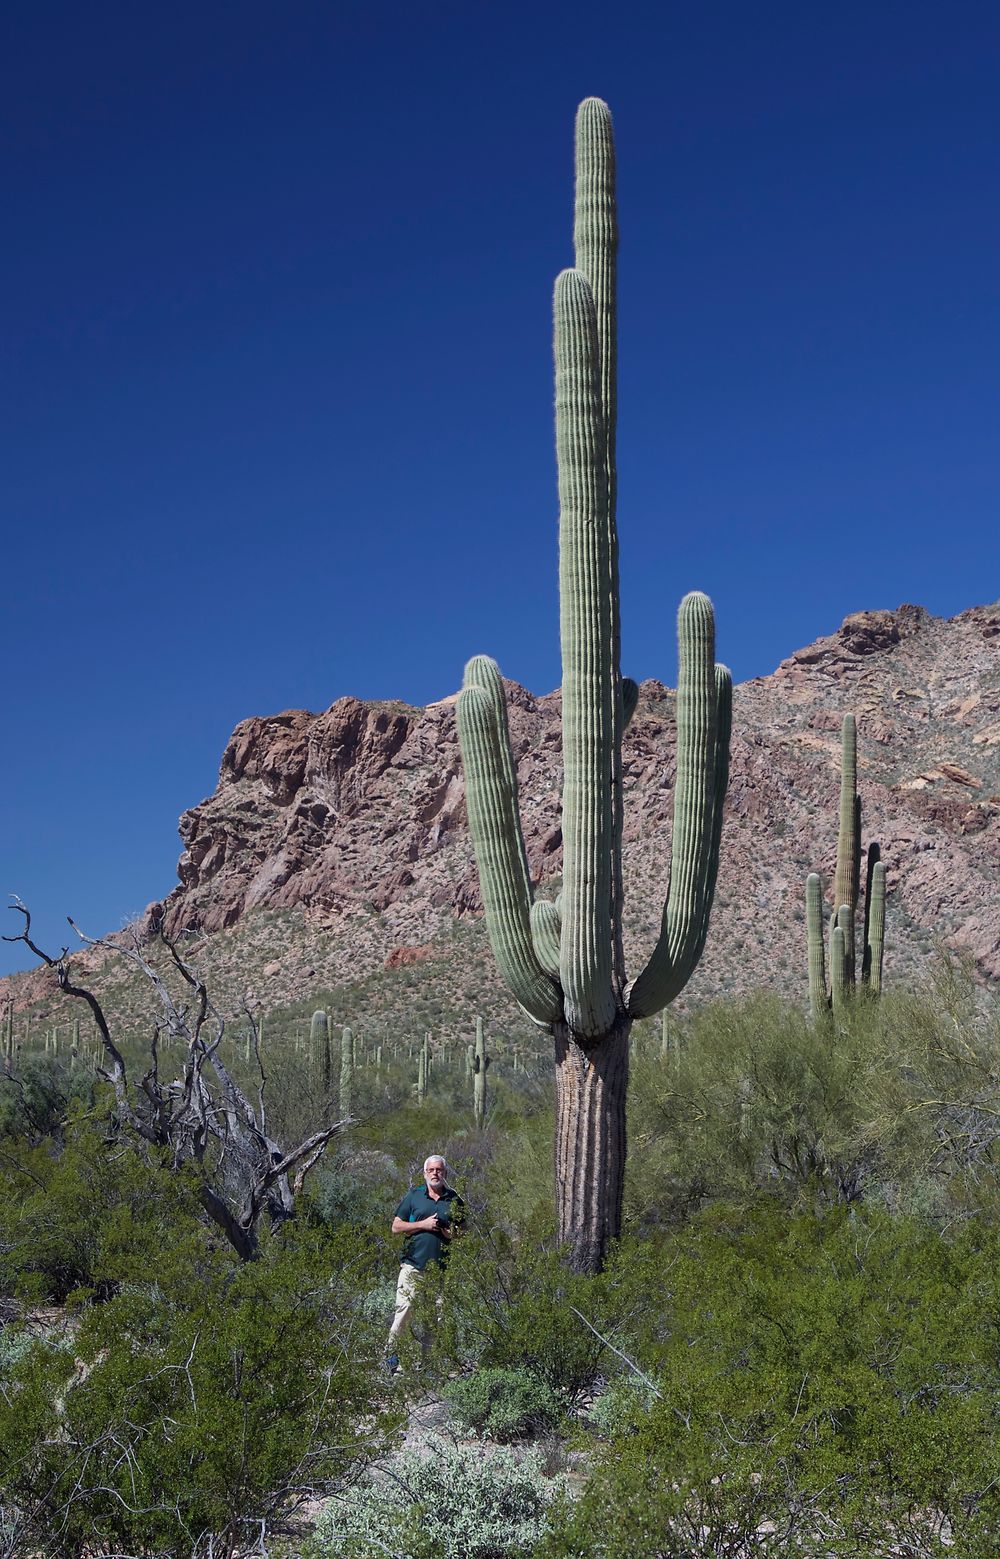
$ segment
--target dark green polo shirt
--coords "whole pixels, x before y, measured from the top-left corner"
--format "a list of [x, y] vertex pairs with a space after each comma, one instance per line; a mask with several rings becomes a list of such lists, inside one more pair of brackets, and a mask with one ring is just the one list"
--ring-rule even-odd
[[[457, 1229], [461, 1225], [464, 1215], [464, 1203], [456, 1191], [446, 1185], [437, 1201], [430, 1196], [424, 1183], [409, 1190], [396, 1209], [395, 1216], [404, 1222], [416, 1222], [434, 1214], [444, 1223], [450, 1223]], [[437, 1233], [422, 1230], [405, 1238], [400, 1264], [409, 1264], [422, 1272], [433, 1260], [443, 1266], [448, 1257], [450, 1242]]]

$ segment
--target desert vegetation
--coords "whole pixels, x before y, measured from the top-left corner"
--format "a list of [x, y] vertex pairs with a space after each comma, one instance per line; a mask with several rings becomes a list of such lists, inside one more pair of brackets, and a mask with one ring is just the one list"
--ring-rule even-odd
[[[861, 838], [854, 715], [843, 720], [840, 820], [827, 989], [820, 876], [810, 875], [801, 913], [809, 966], [783, 988], [674, 1007], [705, 951], [722, 849], [732, 715], [731, 676], [715, 659], [713, 606], [697, 591], [681, 601], [670, 875], [661, 917], [636, 978], [626, 975], [623, 741], [640, 689], [621, 673], [616, 490], [615, 170], [609, 110], [588, 98], [577, 117], [576, 265], [556, 280], [555, 338], [563, 676], [561, 874], [533, 875], [525, 841], [506, 687], [492, 659], [471, 659], [456, 710], [467, 812], [493, 957], [517, 1010], [495, 1004], [478, 929], [456, 919], [446, 943], [405, 945], [372, 972], [269, 1006], [245, 989], [239, 1002], [214, 994], [198, 933], [156, 904], [143, 923], [76, 954], [39, 947], [22, 904], [18, 934], [49, 975], [45, 1024], [9, 1005], [0, 1033], [0, 1559], [516, 1559], [655, 1559], [989, 1554], [1000, 1519], [1000, 1009], [968, 969], [939, 950], [918, 979], [882, 986], [887, 871], [870, 846], [860, 967], [856, 967]], [[385, 1347], [399, 1253], [389, 1219], [431, 1149], [445, 1156], [468, 1213], [446, 1270], [440, 1318], [429, 1285], [397, 1361]]]
[[[962, 970], [943, 962], [922, 992], [891, 991], [816, 1025], [804, 999], [717, 1001], [684, 1018], [635, 1024], [622, 1236], [600, 1274], [574, 1272], [560, 1249], [550, 1168], [556, 1097], [542, 1035], [531, 1058], [494, 1058], [482, 1124], [466, 1054], [431, 1062], [422, 1103], [410, 1056], [358, 1065], [359, 1113], [306, 1178], [291, 1218], [262, 1221], [254, 1260], [244, 1260], [203, 1205], [197, 1168], [126, 1128], [113, 1084], [61, 1054], [22, 1055], [0, 1083], [0, 1531], [6, 1556], [244, 1554], [546, 1555], [843, 1553], [978, 1554], [995, 1519], [1000, 1017]], [[386, 1225], [429, 1144], [443, 1148], [472, 1216], [448, 1274], [446, 1312], [426, 1362], [415, 1348], [405, 1374], [389, 1380], [381, 1366], [396, 1259]], [[299, 1130], [304, 1086], [321, 1071], [292, 1040], [273, 1068], [286, 1079], [269, 1106], [276, 1139]], [[402, 1451], [406, 1422], [431, 1400], [448, 1424]], [[233, 1063], [246, 1064], [234, 1025]]]

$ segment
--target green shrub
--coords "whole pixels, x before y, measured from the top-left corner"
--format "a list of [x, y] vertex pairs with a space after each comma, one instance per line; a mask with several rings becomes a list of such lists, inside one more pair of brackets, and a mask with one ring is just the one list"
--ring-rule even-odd
[[449, 1263], [446, 1308], [438, 1346], [447, 1364], [527, 1375], [569, 1408], [591, 1391], [609, 1363], [607, 1343], [649, 1311], [650, 1276], [654, 1260], [652, 1250], [632, 1245], [616, 1252], [604, 1273], [590, 1277], [569, 1272], [554, 1244], [537, 1246], [542, 1233], [537, 1225], [522, 1238], [510, 1238], [501, 1229], [481, 1226], [477, 1232], [465, 1236]]
[[613, 1439], [632, 1433], [644, 1423], [655, 1400], [655, 1392], [649, 1384], [633, 1373], [628, 1373], [617, 1378], [594, 1400], [587, 1416], [589, 1424], [604, 1438]]
[[878, 1002], [856, 1000], [845, 1023], [811, 1026], [803, 1008], [768, 993], [713, 1003], [672, 1023], [670, 1058], [637, 1052], [630, 1080], [630, 1157], [626, 1186], [626, 1225], [673, 1224], [716, 1199], [756, 1199], [763, 1192], [790, 1209], [873, 1200], [893, 1211], [931, 1212], [944, 1221], [1000, 1195], [996, 1148], [1000, 1135], [995, 1106], [1000, 1089], [1000, 1007], [977, 999], [958, 970], [944, 964], [922, 992], [890, 991]]
[[552, 1429], [563, 1415], [560, 1399], [549, 1385], [524, 1371], [505, 1368], [480, 1368], [469, 1375], [449, 1383], [445, 1389], [446, 1398], [451, 1404], [460, 1425], [503, 1443]]
[[23, 1138], [38, 1142], [48, 1135], [60, 1138], [65, 1117], [77, 1105], [88, 1109], [93, 1102], [94, 1078], [89, 1068], [80, 1067], [71, 1070], [64, 1057], [52, 1055], [30, 1055], [18, 1064], [14, 1075], [9, 1075], [0, 1067], [0, 1138]]
[[[21, 1512], [24, 1550], [60, 1556], [112, 1552], [180, 1559], [209, 1552], [222, 1559], [284, 1522], [290, 1502], [323, 1490], [392, 1444], [402, 1414], [386, 1407], [376, 1363], [383, 1330], [365, 1317], [363, 1298], [372, 1281], [371, 1258], [348, 1232], [338, 1241], [326, 1241], [304, 1226], [291, 1225], [265, 1243], [260, 1260], [242, 1266], [222, 1240], [210, 1242], [196, 1214], [179, 1204], [158, 1206], [148, 1183], [144, 1206], [112, 1205], [97, 1241], [98, 1268], [110, 1297], [88, 1304], [81, 1293], [71, 1351], [34, 1344], [5, 1370], [0, 1398], [0, 1506]], [[163, 1187], [177, 1187], [178, 1176], [162, 1175]]]
[[603, 1452], [576, 1507], [563, 1506], [542, 1554], [603, 1559], [640, 1553], [648, 1559], [685, 1559], [700, 1554], [878, 1556], [897, 1551], [922, 1556], [945, 1552], [943, 1537], [950, 1534], [952, 1556], [979, 1559], [993, 1550], [1000, 1509], [1000, 1459], [996, 1431], [1000, 1408], [996, 1318], [1000, 1310], [1000, 1238], [972, 1222], [950, 1239], [915, 1221], [843, 1208], [792, 1218], [772, 1206], [747, 1215], [719, 1210], [694, 1222], [664, 1248], [661, 1282], [665, 1323], [659, 1340], [639, 1342], [640, 1361], [661, 1392]]
[[375, 1474], [328, 1507], [307, 1550], [308, 1559], [383, 1559], [387, 1552], [399, 1559], [512, 1559], [531, 1554], [545, 1531], [549, 1503], [560, 1481], [544, 1477], [539, 1454], [440, 1445], [427, 1457], [411, 1451], [396, 1458], [389, 1473]]

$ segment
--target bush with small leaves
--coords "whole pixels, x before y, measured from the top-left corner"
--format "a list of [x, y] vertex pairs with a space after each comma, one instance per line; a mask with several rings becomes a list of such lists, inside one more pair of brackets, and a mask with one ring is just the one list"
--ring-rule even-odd
[[[70, 1297], [75, 1313], [71, 1348], [14, 1342], [0, 1389], [0, 1503], [20, 1520], [22, 1551], [61, 1558], [86, 1553], [140, 1554], [172, 1559], [207, 1554], [223, 1559], [282, 1525], [294, 1503], [327, 1488], [395, 1443], [403, 1409], [386, 1403], [377, 1364], [385, 1322], [366, 1313], [365, 1298], [377, 1275], [378, 1252], [362, 1247], [350, 1228], [334, 1236], [300, 1222], [264, 1239], [259, 1260], [241, 1265], [226, 1242], [207, 1234], [188, 1177], [154, 1167], [119, 1149], [112, 1166], [119, 1176], [119, 1195], [88, 1211], [80, 1264], [83, 1282]], [[61, 1180], [56, 1184], [54, 1249], [63, 1249], [84, 1211]], [[93, 1155], [91, 1188], [102, 1183], [108, 1157], [92, 1140], [76, 1144], [75, 1172], [86, 1169], [85, 1145]]]
[[372, 1474], [326, 1507], [304, 1559], [384, 1559], [387, 1552], [397, 1559], [518, 1559], [531, 1554], [545, 1532], [551, 1500], [562, 1488], [562, 1478], [546, 1478], [539, 1453], [440, 1445], [428, 1456], [409, 1450], [394, 1460], [389, 1471]]
[[523, 1370], [504, 1368], [482, 1368], [447, 1384], [445, 1394], [460, 1425], [501, 1443], [505, 1443], [551, 1430], [564, 1414], [560, 1398], [548, 1384]]
[[639, 1343], [640, 1360], [660, 1395], [608, 1426], [611, 1436], [576, 1504], [561, 1506], [540, 1552], [547, 1559], [688, 1559], [704, 1555], [776, 1556], [792, 1553], [835, 1559], [882, 1559], [889, 1553], [979, 1559], [993, 1552], [1000, 1511], [1000, 1457], [996, 1435], [1000, 1396], [995, 1318], [1000, 1306], [1000, 1237], [973, 1222], [946, 1238], [931, 1227], [880, 1212], [840, 1208], [798, 1218], [765, 1206], [749, 1214], [716, 1208], [666, 1244], [660, 1272], [664, 1329], [659, 1341]]

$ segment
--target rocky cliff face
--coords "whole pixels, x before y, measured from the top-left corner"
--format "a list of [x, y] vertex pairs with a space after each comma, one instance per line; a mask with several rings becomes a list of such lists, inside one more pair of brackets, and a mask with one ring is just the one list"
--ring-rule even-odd
[[[878, 838], [889, 870], [887, 979], [904, 978], [935, 941], [971, 956], [985, 975], [1000, 976], [1000, 603], [943, 621], [916, 607], [854, 614], [833, 634], [792, 655], [772, 674], [735, 689], [731, 784], [716, 905], [705, 959], [688, 990], [691, 999], [763, 983], [801, 994], [805, 988], [802, 913], [805, 874], [817, 868], [831, 881], [836, 842], [840, 722], [845, 711], [857, 714], [865, 842]], [[452, 697], [422, 709], [343, 698], [319, 715], [295, 710], [238, 725], [225, 750], [217, 790], [181, 818], [180, 885], [149, 913], [170, 932], [248, 927], [256, 910], [297, 910], [321, 937], [324, 979], [358, 978], [387, 962], [416, 959], [458, 918], [482, 913], [468, 834]], [[647, 681], [625, 741], [626, 881], [633, 971], [656, 934], [666, 886], [674, 767], [674, 699], [670, 689]], [[537, 697], [510, 683], [510, 718], [530, 868], [543, 893], [555, 890], [561, 870], [559, 694]], [[268, 961], [261, 946], [245, 972], [261, 984], [277, 979], [283, 997], [303, 993], [284, 956]]]

